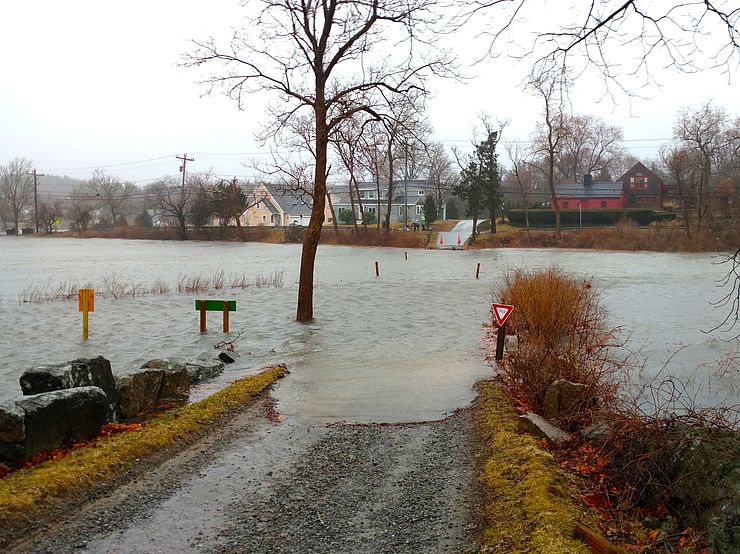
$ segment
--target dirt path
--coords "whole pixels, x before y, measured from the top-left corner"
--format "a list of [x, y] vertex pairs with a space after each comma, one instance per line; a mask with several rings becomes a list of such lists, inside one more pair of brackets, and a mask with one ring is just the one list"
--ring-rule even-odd
[[266, 398], [237, 416], [233, 421], [155, 467], [137, 469], [123, 485], [86, 504], [84, 508], [60, 515], [57, 521], [7, 550], [11, 552], [99, 552], [103, 553], [204, 552], [475, 552], [477, 531], [473, 517], [477, 501], [470, 412], [464, 409], [444, 421], [397, 425], [331, 425], [298, 418], [270, 421], [270, 400]]

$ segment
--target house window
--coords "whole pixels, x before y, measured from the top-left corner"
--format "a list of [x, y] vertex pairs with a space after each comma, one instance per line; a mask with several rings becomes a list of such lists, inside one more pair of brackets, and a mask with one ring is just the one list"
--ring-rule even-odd
[[601, 202], [601, 208], [607, 208], [607, 201], [603, 200]]
[[374, 199], [375, 197], [374, 191], [368, 191], [368, 199]]
[[403, 208], [404, 210], [403, 206], [400, 206], [399, 209], [399, 214], [397, 215], [402, 216], [404, 213]]
[[420, 215], [422, 212], [422, 207], [421, 205], [417, 205], [416, 208], [416, 215]]
[[630, 178], [630, 189], [648, 189], [648, 177], [640, 175], [636, 175], [631, 177]]
[[260, 202], [256, 203], [255, 207], [256, 209], [260, 209], [260, 203], [258, 203]]
[[568, 208], [568, 201], [564, 201], [563, 204], [563, 208]]
[[266, 215], [262, 215], [262, 223], [266, 223]]
[[360, 197], [361, 199], [365, 199], [366, 197], [366, 191], [360, 191]]
[[374, 207], [370, 207], [366, 210], [370, 213], [376, 214], [376, 208]]
[[418, 190], [418, 194], [419, 196], [423, 196], [424, 195], [424, 191], [422, 190]]

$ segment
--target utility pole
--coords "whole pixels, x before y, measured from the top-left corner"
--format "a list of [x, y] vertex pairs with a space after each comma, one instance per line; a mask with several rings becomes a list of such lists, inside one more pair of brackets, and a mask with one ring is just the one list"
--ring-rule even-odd
[[34, 183], [34, 213], [35, 227], [35, 231], [37, 234], [39, 230], [38, 213], [38, 205], [37, 182], [37, 177], [44, 176], [46, 174], [37, 174], [37, 170], [35, 169], [30, 173], [26, 173], [26, 175], [32, 175]]
[[188, 158], [186, 152], [181, 156], [175, 156], [175, 158], [181, 160], [183, 164], [179, 168], [179, 170], [182, 174], [181, 197], [181, 201], [184, 207], [185, 189], [186, 167], [187, 161], [194, 161], [194, 158]]

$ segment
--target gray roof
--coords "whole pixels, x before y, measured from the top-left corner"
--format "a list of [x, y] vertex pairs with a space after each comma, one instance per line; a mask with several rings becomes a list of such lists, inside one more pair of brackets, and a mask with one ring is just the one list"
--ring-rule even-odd
[[276, 185], [266, 185], [266, 187], [281, 209], [286, 213], [292, 216], [310, 215], [312, 210], [312, 205], [311, 198], [308, 194], [300, 195], [294, 192], [286, 190]]
[[589, 186], [586, 186], [582, 183], [564, 183], [556, 187], [558, 196], [563, 197], [592, 198], [619, 198], [622, 194], [622, 184], [617, 182], [596, 182]]

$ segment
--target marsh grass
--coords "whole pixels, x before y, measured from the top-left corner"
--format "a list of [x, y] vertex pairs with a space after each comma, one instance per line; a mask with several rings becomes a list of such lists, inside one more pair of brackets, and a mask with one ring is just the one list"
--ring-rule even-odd
[[26, 518], [34, 512], [48, 505], [55, 499], [67, 494], [78, 494], [101, 479], [124, 472], [144, 457], [163, 447], [191, 438], [193, 434], [214, 426], [215, 422], [220, 422], [232, 411], [245, 404], [288, 372], [285, 366], [272, 366], [255, 375], [239, 379], [226, 388], [199, 402], [170, 411], [149, 422], [139, 431], [122, 433], [97, 439], [91, 443], [72, 450], [63, 458], [11, 473], [0, 481], [0, 521], [11, 521], [17, 518]]

